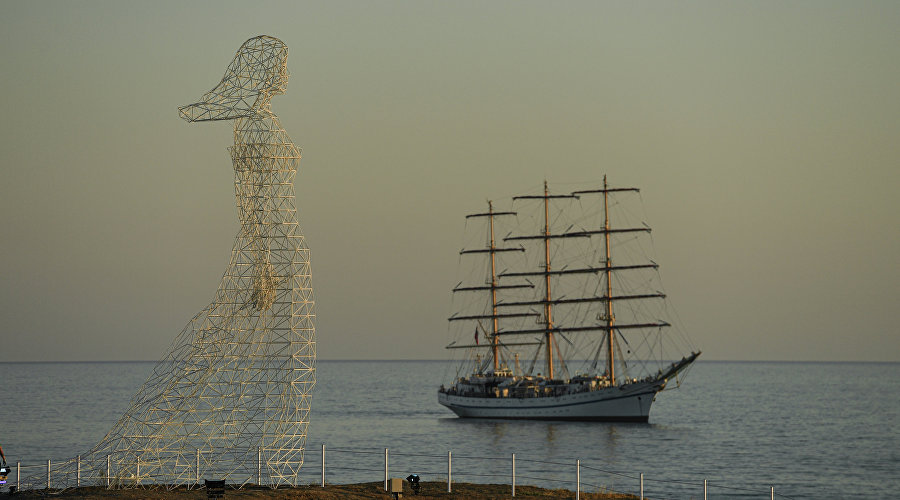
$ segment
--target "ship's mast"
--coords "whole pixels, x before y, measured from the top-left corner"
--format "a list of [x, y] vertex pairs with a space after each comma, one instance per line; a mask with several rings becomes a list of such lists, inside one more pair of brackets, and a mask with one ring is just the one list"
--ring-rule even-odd
[[[490, 348], [493, 359], [493, 367], [495, 372], [500, 368], [499, 357], [499, 318], [537, 317], [540, 313], [532, 312], [508, 313], [504, 314], [498, 313], [498, 290], [529, 288], [535, 288], [531, 283], [509, 284], [501, 285], [498, 281], [498, 275], [496, 271], [496, 254], [502, 252], [524, 252], [524, 247], [497, 247], [494, 232], [494, 218], [500, 216], [515, 216], [516, 212], [494, 211], [492, 202], [488, 200], [489, 212], [467, 215], [466, 218], [487, 218], [489, 230], [489, 243], [486, 247], [473, 249], [464, 249], [460, 251], [460, 255], [469, 254], [488, 254], [490, 259], [490, 280], [483, 284], [474, 286], [462, 286], [461, 282], [451, 291], [455, 292], [479, 292], [490, 291], [491, 314], [459, 315], [455, 314], [447, 320], [452, 321], [476, 321], [476, 327], [475, 344], [449, 345], [447, 349], [457, 349], [461, 348], [470, 349]], [[491, 319], [490, 345], [479, 345], [477, 331], [481, 321]], [[533, 341], [524, 343], [503, 343], [510, 346], [532, 345]], [[481, 329], [487, 335], [487, 330]]]
[[578, 197], [571, 194], [561, 195], [550, 195], [548, 186], [545, 180], [543, 195], [533, 195], [515, 196], [513, 200], [528, 199], [542, 199], [544, 206], [544, 227], [542, 233], [535, 235], [528, 235], [512, 236], [504, 238], [505, 241], [518, 240], [542, 240], [544, 245], [544, 269], [539, 272], [502, 272], [499, 277], [526, 276], [538, 275], [543, 276], [545, 287], [543, 300], [535, 302], [515, 302], [499, 304], [503, 306], [542, 305], [544, 309], [544, 326], [539, 330], [523, 330], [500, 332], [501, 335], [510, 334], [543, 333], [546, 346], [546, 359], [547, 377], [552, 380], [555, 375], [554, 349], [555, 345], [554, 331], [558, 329], [554, 326], [552, 304], [561, 302], [552, 300], [551, 277], [568, 271], [556, 271], [552, 270], [550, 255], [551, 239], [570, 237], [587, 237], [587, 234], [573, 233], [552, 234], [550, 228], [550, 200], [559, 198], [574, 199]]
[[492, 325], [492, 333], [491, 342], [492, 346], [493, 366], [495, 374], [499, 367], [498, 344], [499, 337], [497, 333], [499, 329], [498, 321], [497, 298], [497, 279], [495, 263], [495, 258], [496, 250], [494, 232], [494, 215], [492, 201], [488, 201], [489, 207], [490, 249], [491, 283]]
[[609, 299], [606, 301], [607, 311], [606, 317], [607, 349], [607, 369], [611, 384], [615, 385], [614, 341], [615, 337], [613, 327], [615, 319], [613, 314], [611, 278], [612, 267], [610, 251], [610, 227], [608, 203], [609, 193], [606, 176], [604, 175], [603, 193], [604, 199], [604, 225], [605, 247], [605, 275], [607, 287], [606, 296]]
[[554, 340], [552, 328], [553, 328], [551, 296], [551, 284], [550, 243], [549, 210], [549, 195], [546, 179], [544, 182], [544, 209], [545, 219], [544, 238], [545, 260], [545, 321], [546, 331], [545, 335], [547, 344], [546, 349], [547, 372], [550, 380], [554, 379], [554, 369], [553, 350]]
[[[544, 204], [544, 230], [538, 234], [509, 236], [503, 241], [528, 240], [543, 240], [545, 263], [542, 270], [536, 271], [513, 272], [503, 271], [497, 277], [502, 278], [541, 276], [546, 284], [543, 297], [522, 301], [504, 301], [496, 304], [498, 308], [515, 308], [541, 305], [544, 309], [544, 322], [540, 327], [498, 331], [497, 335], [504, 336], [527, 335], [544, 335], [541, 344], [546, 344], [547, 351], [546, 355], [548, 374], [551, 379], [555, 376], [554, 357], [554, 333], [564, 331], [568, 334], [599, 332], [606, 337], [606, 373], [610, 384], [616, 384], [615, 359], [617, 333], [626, 330], [658, 329], [671, 326], [663, 320], [654, 321], [617, 323], [613, 309], [612, 301], [635, 301], [661, 299], [666, 296], [660, 292], [650, 293], [613, 295], [612, 278], [615, 273], [659, 268], [654, 262], [619, 265], [613, 265], [611, 254], [611, 240], [613, 234], [650, 233], [649, 226], [613, 228], [610, 221], [609, 206], [610, 193], [639, 192], [637, 188], [615, 188], [609, 186], [605, 175], [601, 189], [577, 191], [567, 195], [551, 195], [545, 181], [543, 195], [515, 196], [513, 200], [526, 199], [542, 199]], [[603, 194], [604, 226], [596, 229], [567, 230], [556, 234], [550, 232], [549, 204], [551, 199], [562, 198], [578, 199], [588, 194]], [[603, 245], [605, 253], [599, 266], [551, 268], [550, 260], [550, 239], [587, 238], [600, 235], [604, 238]], [[553, 299], [551, 291], [551, 276], [565, 277], [580, 274], [592, 274], [607, 280], [603, 295], [579, 297], [561, 297]], [[552, 309], [553, 304], [567, 305], [588, 303], [603, 303], [603, 312], [598, 323], [567, 326], [554, 324]], [[604, 347], [598, 347], [597, 362]], [[500, 313], [500, 317], [513, 316]]]

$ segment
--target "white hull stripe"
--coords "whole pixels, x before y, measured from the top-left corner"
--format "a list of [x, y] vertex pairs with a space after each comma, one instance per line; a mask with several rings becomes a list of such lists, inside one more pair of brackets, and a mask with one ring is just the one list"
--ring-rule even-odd
[[[440, 401], [444, 406], [474, 409], [501, 410], [529, 410], [546, 409], [567, 407], [593, 404], [621, 399], [632, 398], [647, 395], [654, 395], [657, 391], [643, 392], [639, 393], [578, 402], [536, 406], [535, 405], [523, 406], [490, 406], [461, 404], [451, 401], [449, 396], [446, 402]], [[482, 398], [464, 398], [467, 399], [484, 399]], [[533, 400], [539, 398], [529, 398]], [[462, 397], [456, 397], [462, 399]]]

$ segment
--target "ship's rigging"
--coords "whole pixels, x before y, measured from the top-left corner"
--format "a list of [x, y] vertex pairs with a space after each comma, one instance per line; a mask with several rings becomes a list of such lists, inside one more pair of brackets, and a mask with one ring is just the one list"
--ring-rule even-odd
[[[669, 342], [664, 338], [672, 326], [664, 314], [666, 295], [658, 290], [638, 290], [645, 285], [658, 281], [658, 264], [648, 258], [638, 260], [625, 254], [652, 231], [646, 223], [612, 219], [611, 208], [620, 208], [618, 197], [638, 195], [638, 188], [608, 186], [605, 176], [601, 188], [554, 194], [545, 182], [541, 193], [512, 197], [512, 209], [497, 209], [490, 200], [486, 211], [466, 216], [468, 221], [482, 222], [486, 232], [480, 245], [477, 241], [460, 251], [461, 260], [476, 259], [487, 265], [482, 280], [463, 280], [453, 289], [454, 295], [470, 296], [457, 302], [465, 305], [449, 318], [452, 330], [475, 332], [475, 341], [463, 342], [464, 333], [447, 348], [468, 350], [476, 371], [509, 372], [559, 381], [583, 374], [602, 375], [609, 385], [617, 385], [622, 377], [631, 378], [653, 372], [645, 364], [666, 361], [665, 354], [649, 353]], [[520, 358], [530, 361], [524, 370], [518, 364]], [[668, 353], [671, 360], [683, 351]], [[575, 374], [569, 369], [580, 362]], [[531, 215], [519, 214], [531, 208]], [[638, 254], [646, 255], [645, 247]]]

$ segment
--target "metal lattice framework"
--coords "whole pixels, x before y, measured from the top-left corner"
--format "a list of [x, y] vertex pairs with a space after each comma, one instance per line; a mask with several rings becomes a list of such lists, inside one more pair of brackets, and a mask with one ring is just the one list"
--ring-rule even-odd
[[[230, 150], [235, 173], [235, 187], [240, 224], [229, 265], [212, 303], [194, 317], [175, 340], [169, 354], [155, 366], [153, 373], [134, 397], [127, 411], [103, 440], [89, 452], [52, 470], [52, 488], [89, 484], [128, 485], [190, 485], [202, 478], [226, 479], [231, 483], [258, 483], [273, 486], [295, 484], [303, 456], [309, 418], [311, 391], [315, 382], [314, 300], [311, 284], [309, 252], [298, 224], [293, 182], [301, 154], [270, 109], [269, 98], [285, 91], [288, 77], [286, 66], [287, 48], [283, 42], [267, 35], [248, 39], [238, 51], [221, 82], [197, 103], [179, 108], [181, 117], [188, 121], [234, 120], [234, 145]], [[33, 487], [47, 487], [46, 473], [28, 480]]]

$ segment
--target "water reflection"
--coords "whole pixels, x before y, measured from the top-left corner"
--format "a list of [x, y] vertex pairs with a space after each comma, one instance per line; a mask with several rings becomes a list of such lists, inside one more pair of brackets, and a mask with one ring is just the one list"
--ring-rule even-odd
[[659, 439], [665, 441], [667, 437], [660, 437], [659, 433], [667, 434], [671, 429], [664, 425], [632, 423], [577, 422], [477, 419], [446, 417], [436, 419], [437, 427], [457, 438], [449, 445], [461, 454], [476, 453], [485, 456], [501, 457], [513, 453], [522, 459], [530, 457], [540, 457], [546, 460], [568, 462], [577, 459], [589, 459], [611, 466], [628, 462], [636, 451], [635, 440], [640, 441]]
[[[463, 438], [454, 443], [458, 446], [470, 443], [480, 449], [482, 453], [505, 454], [509, 452], [518, 452], [540, 451], [540, 455], [557, 458], [560, 448], [568, 450], [571, 441], [581, 441], [596, 451], [601, 450], [605, 452], [614, 445], [619, 433], [613, 425], [593, 423], [563, 422], [518, 420], [507, 420], [459, 418], [437, 418], [437, 424], [452, 433]], [[600, 442], [595, 442], [598, 436], [604, 437]]]
[[506, 435], [506, 430], [507, 426], [505, 422], [492, 422], [490, 426], [493, 438], [492, 442], [495, 448], [499, 446], [505, 439]]

